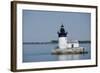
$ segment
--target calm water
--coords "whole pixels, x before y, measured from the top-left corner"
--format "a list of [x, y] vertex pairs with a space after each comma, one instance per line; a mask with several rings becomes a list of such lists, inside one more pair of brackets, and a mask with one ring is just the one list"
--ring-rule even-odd
[[51, 53], [53, 49], [58, 45], [56, 44], [24, 44], [23, 47], [23, 62], [33, 62], [48, 61], [54, 61], [69, 60], [80, 60], [84, 59], [82, 60], [86, 59], [90, 59], [91, 57], [91, 51], [90, 53], [91, 50], [90, 43], [83, 43], [85, 44], [80, 44], [80, 46], [85, 48], [85, 51], [89, 52], [86, 54], [80, 54], [66, 55], [52, 55]]

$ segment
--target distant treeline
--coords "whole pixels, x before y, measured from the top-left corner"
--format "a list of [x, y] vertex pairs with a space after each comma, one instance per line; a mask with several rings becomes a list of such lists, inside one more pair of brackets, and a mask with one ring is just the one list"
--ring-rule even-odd
[[79, 43], [91, 43], [91, 41], [79, 41]]
[[51, 42], [23, 42], [23, 44], [54, 44]]
[[[23, 44], [55, 44], [59, 42], [57, 40], [53, 40], [50, 42], [23, 42]], [[79, 41], [79, 43], [91, 43], [91, 41], [86, 41], [88, 40], [84, 41]]]

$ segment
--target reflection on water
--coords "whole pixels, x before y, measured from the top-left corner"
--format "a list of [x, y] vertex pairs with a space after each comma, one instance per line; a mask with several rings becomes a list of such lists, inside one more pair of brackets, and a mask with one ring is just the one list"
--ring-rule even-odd
[[58, 45], [56, 44], [41, 44], [43, 45], [39, 44], [24, 44], [23, 47], [23, 62], [34, 62], [49, 61], [56, 61], [71, 60], [77, 60], [90, 59], [91, 57], [91, 50], [90, 43], [85, 43], [87, 44], [80, 44], [80, 47], [84, 47], [85, 49], [85, 51], [89, 52], [86, 54], [73, 54], [59, 55], [55, 55], [51, 54], [52, 50]]
[[79, 54], [75, 55], [76, 54], [72, 55], [57, 55], [59, 61], [68, 60], [75, 60], [79, 59], [80, 55]]

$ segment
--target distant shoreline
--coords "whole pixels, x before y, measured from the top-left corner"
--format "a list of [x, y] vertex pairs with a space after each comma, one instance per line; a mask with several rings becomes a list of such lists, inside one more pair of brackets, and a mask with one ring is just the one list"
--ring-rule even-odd
[[51, 42], [23, 42], [23, 44], [54, 44]]
[[79, 41], [79, 43], [91, 43], [91, 41]]
[[[49, 42], [23, 42], [23, 44], [57, 44], [59, 42], [57, 41], [53, 41]], [[91, 41], [79, 41], [79, 43], [91, 43]]]

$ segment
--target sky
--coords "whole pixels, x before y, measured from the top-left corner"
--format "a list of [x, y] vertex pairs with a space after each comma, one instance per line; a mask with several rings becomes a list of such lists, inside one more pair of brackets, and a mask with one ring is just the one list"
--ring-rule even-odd
[[23, 10], [23, 26], [22, 30], [23, 34], [23, 42], [48, 42], [52, 40], [57, 40], [58, 38], [57, 30], [58, 32], [59, 30], [61, 25], [63, 24], [66, 31], [67, 33], [68, 31], [68, 39], [79, 40], [89, 40], [92, 38], [90, 37], [91, 33], [90, 35], [91, 29], [91, 15], [90, 13], [74, 12], [67, 12], [51, 11], [47, 11], [31, 10]]

